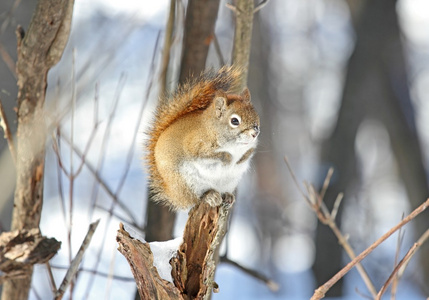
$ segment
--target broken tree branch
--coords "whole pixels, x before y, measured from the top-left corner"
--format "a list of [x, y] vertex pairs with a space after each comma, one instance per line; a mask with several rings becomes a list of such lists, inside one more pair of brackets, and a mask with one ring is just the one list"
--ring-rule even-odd
[[129, 263], [136, 281], [141, 299], [209, 299], [213, 289], [217, 290], [218, 286], [214, 281], [214, 275], [216, 266], [215, 253], [226, 232], [226, 226], [230, 210], [233, 204], [234, 198], [225, 199], [223, 204], [217, 207], [212, 207], [203, 201], [190, 210], [183, 237], [183, 242], [178, 251], [176, 257], [171, 258], [173, 284], [165, 280], [161, 279], [156, 269], [153, 265], [153, 255], [148, 244], [132, 238], [121, 225], [117, 237], [119, 245], [119, 251], [125, 256]]
[[175, 288], [173, 284], [161, 278], [153, 264], [153, 256], [148, 243], [143, 243], [137, 239], [132, 238], [128, 232], [124, 228], [123, 224], [121, 222], [117, 237], [117, 241], [119, 245], [118, 250], [124, 255], [131, 267], [131, 270], [134, 276], [141, 299], [178, 299], [182, 300], [184, 299], [177, 288]]

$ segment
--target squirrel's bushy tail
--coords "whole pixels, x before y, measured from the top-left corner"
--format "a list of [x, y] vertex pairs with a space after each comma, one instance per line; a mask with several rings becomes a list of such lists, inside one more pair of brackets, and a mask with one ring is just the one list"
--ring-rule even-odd
[[240, 68], [233, 66], [224, 66], [218, 71], [211, 70], [204, 72], [199, 76], [191, 79], [186, 83], [178, 88], [176, 92], [161, 99], [156, 109], [152, 125], [148, 132], [148, 138], [146, 146], [147, 154], [146, 161], [148, 165], [149, 177], [149, 185], [150, 191], [154, 198], [159, 201], [163, 200], [161, 195], [163, 188], [162, 186], [154, 186], [163, 183], [155, 164], [154, 150], [159, 137], [166, 129], [169, 126], [182, 116], [191, 112], [206, 109], [211, 103], [217, 93], [229, 93], [237, 87], [242, 72]]
[[194, 111], [206, 109], [211, 103], [216, 93], [220, 92], [229, 93], [239, 82], [239, 78], [242, 72], [239, 68], [231, 66], [224, 66], [217, 72], [210, 70], [204, 72], [199, 76], [195, 78], [190, 78], [188, 82], [178, 88], [174, 94], [161, 100], [157, 108], [155, 115], [155, 119], [153, 128], [162, 132], [177, 119], [184, 115]]

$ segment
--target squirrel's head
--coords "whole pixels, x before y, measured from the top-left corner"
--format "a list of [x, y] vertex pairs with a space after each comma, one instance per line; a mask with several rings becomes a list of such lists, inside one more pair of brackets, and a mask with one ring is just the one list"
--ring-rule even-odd
[[214, 126], [218, 127], [217, 131], [220, 135], [218, 139], [222, 144], [227, 143], [234, 143], [238, 145], [242, 145], [249, 148], [256, 145], [257, 140], [260, 130], [260, 124], [259, 117], [251, 102], [250, 91], [246, 88], [240, 95], [222, 93], [215, 96], [212, 104], [214, 109], [215, 119], [214, 117], [215, 122]]

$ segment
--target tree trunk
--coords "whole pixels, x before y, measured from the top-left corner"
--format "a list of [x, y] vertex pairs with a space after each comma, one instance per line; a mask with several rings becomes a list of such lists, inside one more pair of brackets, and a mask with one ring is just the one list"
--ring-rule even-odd
[[204, 71], [209, 48], [214, 36], [215, 23], [217, 18], [219, 7], [219, 0], [189, 0], [186, 14], [181, 65], [179, 79], [179, 84], [183, 84], [191, 75], [199, 75], [203, 70]]
[[[60, 60], [69, 35], [74, 1], [46, 0], [39, 0], [27, 33], [25, 35], [21, 27], [17, 29], [18, 46], [18, 60], [16, 65], [19, 91], [18, 98], [17, 159], [17, 176], [12, 225], [12, 230], [39, 228], [43, 197], [44, 160], [46, 132], [43, 108], [47, 83], [47, 74], [50, 68]], [[23, 279], [7, 281], [3, 287], [2, 299], [26, 299], [30, 290], [32, 271], [32, 267]]]

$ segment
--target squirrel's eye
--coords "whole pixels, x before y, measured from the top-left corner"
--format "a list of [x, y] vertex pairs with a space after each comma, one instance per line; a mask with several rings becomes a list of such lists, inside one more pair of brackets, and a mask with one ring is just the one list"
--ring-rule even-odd
[[237, 115], [232, 115], [230, 119], [230, 121], [231, 127], [235, 128], [235, 127], [239, 126], [241, 122], [241, 118]]

